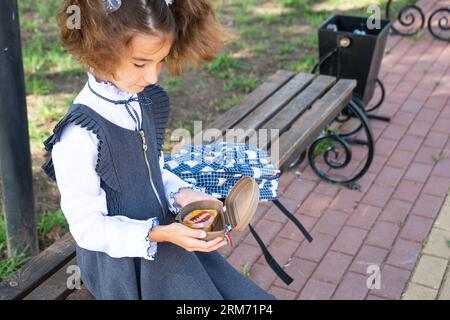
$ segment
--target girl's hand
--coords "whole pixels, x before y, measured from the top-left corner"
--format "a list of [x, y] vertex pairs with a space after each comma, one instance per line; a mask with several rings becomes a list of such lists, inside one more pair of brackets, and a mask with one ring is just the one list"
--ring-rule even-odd
[[190, 252], [194, 251], [209, 252], [214, 251], [227, 244], [226, 238], [219, 237], [209, 241], [200, 240], [206, 236], [205, 231], [192, 229], [180, 223], [171, 223], [173, 224], [154, 227], [150, 233], [149, 241], [162, 242], [167, 241], [175, 244]]
[[186, 188], [187, 189], [182, 189], [175, 197], [175, 201], [177, 205], [181, 208], [192, 202], [196, 201], [205, 200], [214, 200], [221, 201], [216, 198], [208, 194], [202, 192], [198, 190]]

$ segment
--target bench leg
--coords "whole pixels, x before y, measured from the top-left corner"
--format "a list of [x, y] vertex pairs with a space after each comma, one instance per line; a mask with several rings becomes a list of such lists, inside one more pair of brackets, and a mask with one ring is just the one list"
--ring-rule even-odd
[[[389, 0], [386, 6], [386, 18], [395, 21], [399, 22], [396, 28], [393, 23], [391, 27], [394, 34], [405, 36], [413, 36], [418, 33], [424, 28], [426, 20], [425, 14], [420, 6], [413, 4], [409, 4], [400, 9], [398, 12], [392, 12], [395, 10], [391, 10], [393, 0]], [[418, 21], [415, 26], [413, 25], [415, 21]], [[411, 26], [414, 27], [411, 31]]]
[[379, 79], [377, 79], [376, 82], [380, 88], [381, 92], [381, 95], [379, 100], [373, 107], [369, 108], [365, 107], [363, 102], [359, 101], [361, 104], [361, 108], [365, 109], [366, 115], [368, 119], [380, 120], [381, 121], [390, 122], [390, 117], [380, 115], [370, 114], [368, 114], [372, 112], [379, 108], [383, 103], [385, 99], [386, 93], [386, 91], [383, 82]]
[[[317, 175], [328, 182], [341, 184], [353, 189], [358, 189], [361, 187], [355, 182], [367, 172], [373, 160], [374, 154], [374, 140], [371, 128], [364, 110], [359, 107], [356, 102], [351, 100], [343, 112], [344, 118], [340, 117], [336, 118], [337, 122], [341, 123], [340, 129], [345, 126], [346, 122], [350, 120], [356, 121], [357, 125], [356, 129], [353, 128], [347, 132], [331, 131], [328, 130], [326, 134], [319, 138], [311, 144], [308, 150], [308, 159], [312, 169]], [[355, 161], [356, 167], [351, 163], [355, 158], [352, 152], [352, 146], [367, 147], [367, 155]], [[350, 165], [351, 170], [344, 171]], [[362, 169], [360, 162], [362, 162]]]

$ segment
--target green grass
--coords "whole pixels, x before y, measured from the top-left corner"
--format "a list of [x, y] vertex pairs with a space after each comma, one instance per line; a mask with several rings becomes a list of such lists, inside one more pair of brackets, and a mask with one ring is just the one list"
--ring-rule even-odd
[[[68, 224], [61, 210], [54, 212], [45, 212], [39, 216], [37, 223], [37, 230], [40, 244], [44, 244], [46, 246], [58, 239], [58, 231], [65, 232], [63, 231], [68, 231]], [[6, 229], [4, 216], [2, 212], [0, 212], [0, 281], [7, 278], [31, 258], [24, 253], [19, 253], [11, 257], [7, 258]]]
[[3, 212], [0, 211], [0, 248], [3, 247], [3, 248], [6, 247], [6, 229], [5, 220]]
[[206, 70], [213, 76], [222, 79], [229, 79], [234, 75], [235, 71], [239, 69], [239, 64], [237, 60], [232, 58], [226, 52], [216, 58], [211, 62], [205, 65]]
[[317, 57], [314, 55], [307, 55], [303, 57], [298, 61], [295, 61], [288, 64], [287, 67], [288, 70], [296, 72], [311, 72], [311, 71], [317, 62]]
[[30, 257], [29, 257], [23, 253], [22, 253], [13, 257], [0, 261], [0, 282], [8, 278], [17, 270], [23, 265], [30, 260]]
[[230, 91], [238, 89], [242, 89], [246, 91], [250, 91], [255, 89], [259, 84], [259, 80], [255, 78], [250, 76], [241, 75], [236, 78], [233, 79], [226, 83], [225, 82], [224, 89], [226, 91]]
[[291, 53], [295, 51], [295, 47], [290, 43], [285, 43], [287, 44], [283, 44], [280, 48], [280, 50], [281, 52], [286, 54], [287, 53]]
[[251, 16], [242, 13], [238, 13], [235, 17], [235, 22], [240, 25], [248, 25], [252, 23], [252, 19]]
[[242, 271], [241, 272], [244, 276], [249, 277], [251, 276], [252, 268], [252, 266], [248, 263], [244, 263], [246, 264], [242, 267]]
[[27, 94], [40, 95], [45, 95], [49, 93], [52, 87], [52, 83], [48, 80], [35, 76], [26, 75], [25, 80], [26, 90]]
[[433, 159], [436, 163], [437, 162], [442, 160], [446, 158], [445, 157], [442, 153], [440, 153], [435, 155], [434, 154]]
[[258, 38], [262, 38], [263, 31], [260, 28], [256, 27], [250, 27], [243, 29], [240, 33], [242, 37], [246, 38], [246, 40], [256, 39]]
[[165, 81], [164, 88], [168, 93], [168, 94], [175, 95], [179, 93], [181, 89], [182, 83], [181, 78], [170, 78]]
[[318, 15], [311, 15], [313, 16], [309, 16], [309, 24], [314, 27], [318, 27], [322, 25], [326, 20], [327, 18], [326, 16]]
[[13, 273], [21, 266], [30, 259], [24, 253], [20, 253], [10, 258], [7, 257], [7, 245], [6, 240], [7, 242], [6, 227], [5, 220], [3, 212], [0, 209], [0, 282], [9, 277]]
[[242, 95], [238, 95], [233, 97], [225, 99], [224, 101], [222, 105], [222, 106], [219, 107], [218, 112], [223, 113], [225, 112], [236, 105], [240, 103], [243, 97]]
[[[55, 35], [49, 35], [48, 32], [41, 31], [37, 28], [42, 25], [35, 25], [28, 21], [36, 21], [36, 19], [24, 19], [25, 27], [22, 23], [22, 29], [26, 30], [31, 29], [32, 33], [23, 40], [24, 44], [22, 49], [23, 61], [27, 94], [42, 95], [48, 94], [52, 88], [52, 83], [48, 78], [56, 74], [64, 74], [68, 76], [82, 74], [83, 70], [73, 59], [73, 58], [64, 51]], [[37, 2], [38, 11], [33, 11], [35, 17], [45, 13], [39, 11], [39, 8], [46, 8], [40, 2]], [[50, 1], [49, 6], [51, 7], [54, 2]], [[55, 28], [54, 23], [50, 27]]]
[[324, 139], [316, 145], [313, 151], [313, 155], [316, 157], [324, 153], [329, 150], [332, 150], [337, 144], [335, 141], [331, 140]]
[[423, 37], [423, 32], [422, 30], [418, 32], [411, 37], [411, 40], [413, 44], [415, 44], [419, 42]]
[[424, 74], [429, 74], [432, 70], [432, 68], [424, 68], [423, 71]]
[[264, 23], [270, 25], [277, 23], [279, 21], [279, 17], [275, 15], [267, 14], [269, 15], [262, 15], [258, 17], [258, 19], [259, 21]]
[[[31, 145], [40, 149], [44, 140], [51, 135], [54, 124], [62, 118], [67, 111], [69, 106], [75, 97], [76, 93], [71, 94], [50, 95], [43, 97], [39, 97], [33, 100], [33, 110], [28, 115], [28, 125]], [[53, 124], [49, 125], [49, 123]]]
[[47, 239], [50, 232], [56, 228], [60, 228], [68, 231], [68, 224], [62, 211], [60, 210], [54, 212], [50, 212], [46, 211], [41, 215], [37, 224], [38, 232], [40, 239]]
[[264, 43], [257, 43], [251, 48], [252, 52], [257, 54], [262, 53], [268, 50], [268, 45]]
[[308, 0], [282, 0], [280, 1], [284, 6], [293, 7], [299, 7], [304, 6], [310, 3], [309, 2]]

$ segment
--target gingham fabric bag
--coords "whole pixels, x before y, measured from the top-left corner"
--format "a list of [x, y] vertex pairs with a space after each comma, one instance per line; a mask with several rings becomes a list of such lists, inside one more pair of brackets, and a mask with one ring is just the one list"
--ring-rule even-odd
[[253, 148], [246, 144], [217, 143], [197, 146], [191, 145], [181, 147], [177, 154], [165, 157], [165, 163], [164, 168], [175, 174], [185, 181], [198, 187], [205, 188], [205, 192], [217, 198], [224, 199], [232, 188], [242, 176], [249, 176], [254, 178], [258, 184], [260, 189], [260, 201], [267, 201], [277, 199], [278, 185], [280, 171], [273, 166], [270, 162], [270, 158], [267, 152], [259, 149]]

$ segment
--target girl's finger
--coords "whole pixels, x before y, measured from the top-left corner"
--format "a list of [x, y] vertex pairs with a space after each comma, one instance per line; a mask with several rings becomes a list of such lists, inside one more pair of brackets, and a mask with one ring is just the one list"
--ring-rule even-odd
[[227, 241], [226, 240], [222, 240], [222, 241], [212, 247], [210, 247], [210, 248], [203, 251], [204, 252], [211, 252], [216, 250], [226, 245], [227, 245]]
[[216, 250], [224, 245], [228, 244], [226, 243], [228, 242], [224, 239], [226, 238], [221, 238], [219, 237], [207, 242], [207, 244], [203, 246], [196, 249], [194, 250], [197, 251], [208, 252]]
[[206, 247], [207, 249], [216, 245], [222, 241], [226, 239], [222, 237], [217, 237], [219, 238], [216, 238], [212, 240], [206, 242]]
[[214, 251], [217, 250], [222, 247], [226, 245], [227, 245], [227, 241], [224, 239], [215, 246], [213, 248], [212, 247], [210, 251]]
[[183, 244], [182, 246], [185, 248], [189, 248], [196, 251], [200, 248], [206, 248], [206, 243], [204, 240], [200, 240], [190, 237], [186, 237], [188, 238], [184, 239]]
[[194, 238], [202, 239], [202, 238], [206, 237], [206, 232], [202, 230], [197, 230], [193, 229], [181, 224], [183, 230], [183, 234], [182, 235], [187, 237]]
[[182, 246], [185, 248], [189, 248], [194, 251], [208, 252], [211, 251], [220, 244], [220, 246], [223, 246], [219, 243], [221, 243], [223, 240], [225, 244], [227, 243], [225, 238], [221, 237], [216, 238], [212, 240], [208, 241], [201, 240], [190, 237], [189, 237], [184, 240], [184, 242]]

